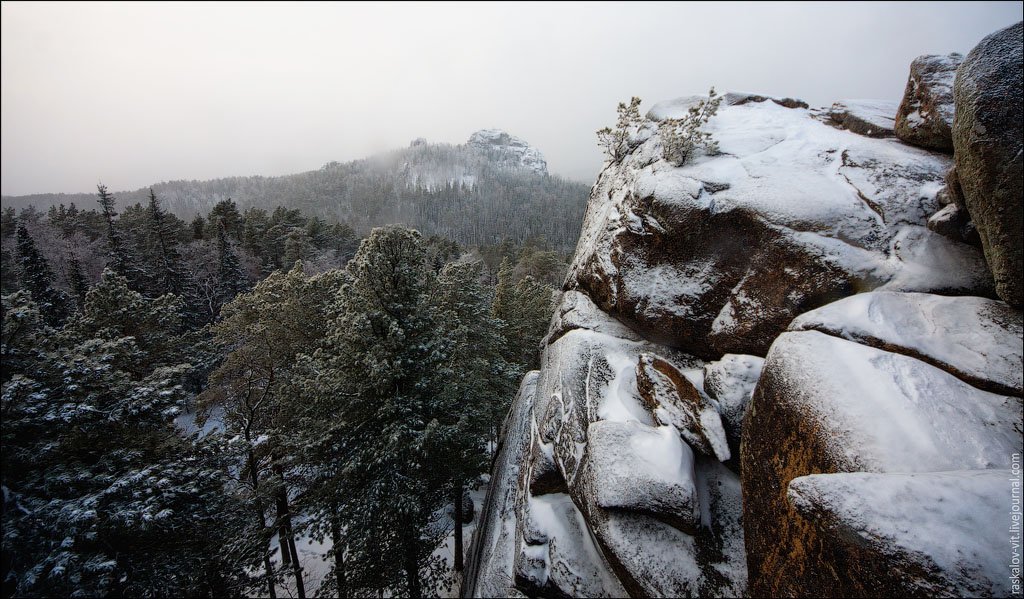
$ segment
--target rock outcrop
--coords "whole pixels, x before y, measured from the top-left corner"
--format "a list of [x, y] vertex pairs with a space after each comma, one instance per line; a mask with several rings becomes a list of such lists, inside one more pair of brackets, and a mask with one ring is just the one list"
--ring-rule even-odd
[[[700, 157], [679, 169], [660, 159], [660, 140], [653, 120], [635, 135], [633, 151], [620, 163], [607, 165], [595, 185], [566, 287], [587, 294], [602, 309], [647, 338], [711, 360], [727, 353], [761, 355], [796, 315], [848, 295], [877, 288], [982, 295], [992, 294], [991, 279], [979, 250], [927, 230], [926, 219], [941, 208], [936, 198], [950, 164], [949, 158], [887, 139], [874, 139], [830, 127], [816, 120], [809, 111], [765, 101], [722, 107], [706, 126], [720, 146], [720, 155]], [[660, 118], [685, 113], [689, 98], [653, 107], [649, 113]]]
[[[822, 594], [831, 596], [959, 594], [968, 589], [998, 591], [1003, 582], [972, 577], [972, 543], [982, 544], [990, 554], [998, 549], [1001, 538], [946, 537], [941, 539], [910, 539], [877, 533], [894, 503], [870, 502], [854, 515], [844, 512], [850, 505], [837, 506], [828, 482], [815, 483], [815, 492], [796, 480], [807, 475], [851, 472], [886, 473], [937, 473], [1011, 468], [1012, 456], [1023, 451], [1021, 410], [1021, 313], [999, 302], [980, 298], [948, 298], [921, 294], [877, 293], [852, 297], [801, 316], [772, 345], [743, 427], [742, 465], [747, 554], [754, 595], [791, 596]], [[971, 510], [972, 495], [958, 482], [947, 489], [947, 509], [921, 512], [931, 530], [954, 529], [965, 524], [952, 521], [961, 510]], [[903, 478], [870, 478], [881, 487], [863, 490], [865, 497], [877, 499], [906, 482]], [[943, 563], [930, 559], [938, 542], [965, 556], [963, 560]], [[835, 533], [859, 525], [862, 536]], [[901, 543], [915, 545], [905, 552]], [[972, 580], [982, 586], [963, 586]], [[988, 392], [971, 384], [997, 390]]]
[[[607, 163], [591, 193], [582, 234], [542, 349], [540, 372], [529, 376], [516, 400], [496, 467], [463, 593], [472, 596], [842, 596], [999, 595], [1011, 592], [1003, 572], [1008, 536], [997, 531], [1007, 506], [997, 498], [1013, 471], [1012, 455], [1023, 453], [1024, 323], [1021, 310], [999, 299], [972, 224], [978, 169], [941, 151], [912, 146], [892, 135], [895, 106], [859, 100], [818, 111], [797, 100], [730, 92], [705, 127], [719, 147], [677, 167], [664, 160], [658, 123], [687, 114], [703, 98], [691, 95], [655, 105], [629, 134], [626, 156]], [[942, 60], [915, 60], [903, 118], [918, 144], [937, 149], [925, 136], [939, 133], [949, 105], [940, 88], [950, 75]]]
[[498, 129], [483, 129], [473, 133], [468, 140], [467, 145], [485, 153], [491, 158], [514, 167], [531, 170], [539, 174], [548, 174], [547, 165], [542, 153], [522, 139]]
[[934, 150], [953, 153], [952, 132], [954, 109], [953, 87], [956, 70], [963, 58], [960, 54], [954, 53], [947, 55], [925, 55], [917, 58], [910, 64], [910, 72], [904, 95], [895, 116], [895, 135], [907, 143]]
[[1024, 47], [1022, 22], [985, 37], [967, 56], [957, 71], [954, 89], [956, 108], [953, 130], [956, 170], [967, 209], [979, 233], [987, 262], [991, 268], [999, 297], [1016, 307], [1024, 303], [1024, 170], [1024, 101], [1021, 90], [1024, 85]]
[[832, 122], [849, 131], [869, 137], [891, 137], [895, 134], [894, 129], [898, 106], [893, 102], [874, 100], [843, 100], [833, 104], [828, 115]]

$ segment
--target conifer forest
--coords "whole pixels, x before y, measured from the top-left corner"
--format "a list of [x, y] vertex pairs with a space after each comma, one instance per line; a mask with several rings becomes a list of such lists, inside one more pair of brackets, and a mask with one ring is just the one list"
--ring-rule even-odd
[[[567, 257], [541, 238], [470, 247], [396, 224], [364, 230], [281, 206], [269, 211], [222, 200], [187, 223], [167, 210], [152, 189], [145, 203], [126, 205], [100, 184], [92, 206], [5, 207], [2, 213], [3, 596], [418, 596], [452, 591], [453, 573], [464, 565], [437, 556], [438, 545], [452, 535], [461, 559], [463, 506], [490, 468], [502, 420], [524, 372], [534, 367]], [[309, 589], [295, 541], [304, 539], [328, 548], [317, 556], [325, 575]]]

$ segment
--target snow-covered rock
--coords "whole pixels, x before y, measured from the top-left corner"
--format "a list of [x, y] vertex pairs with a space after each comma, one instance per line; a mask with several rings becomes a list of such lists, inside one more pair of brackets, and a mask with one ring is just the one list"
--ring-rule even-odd
[[480, 524], [475, 530], [469, 545], [470, 551], [465, 570], [466, 576], [463, 586], [463, 595], [469, 597], [510, 597], [521, 596], [512, 583], [518, 536], [516, 512], [519, 478], [529, 439], [530, 412], [534, 400], [538, 373], [533, 370], [524, 377], [503, 427], [501, 445], [497, 453], [486, 497], [481, 507]]
[[[1011, 579], [1007, 572], [1008, 556], [1012, 555], [1014, 542], [1008, 531], [1009, 500], [1013, 483], [1020, 485], [1021, 470], [990, 469], [927, 473], [854, 473], [816, 474], [795, 478], [789, 484], [787, 496], [797, 512], [811, 524], [817, 536], [836, 544], [835, 563], [846, 563], [844, 557], [882, 556], [892, 569], [881, 578], [862, 578], [859, 583], [874, 596], [902, 596], [909, 588], [927, 596], [1008, 597], [1013, 595]], [[869, 576], [870, 569], [860, 569]]]
[[789, 327], [791, 331], [815, 330], [874, 347], [914, 357], [946, 371], [975, 387], [997, 393], [1024, 396], [1022, 377], [1024, 370], [1024, 326], [1021, 312], [1000, 301], [976, 297], [952, 297], [913, 293], [872, 292], [849, 297], [797, 317]]
[[673, 426], [652, 427], [633, 422], [597, 421], [588, 426], [586, 451], [580, 482], [589, 486], [587, 492], [597, 507], [607, 510], [625, 510], [648, 515], [665, 522], [685, 532], [695, 534], [700, 524], [700, 508], [695, 481], [693, 452], [680, 438]]
[[719, 360], [704, 365], [704, 390], [717, 404], [731, 454], [730, 464], [738, 464], [740, 453], [740, 442], [744, 415], [763, 367], [764, 359], [756, 356], [731, 354], [726, 354]]
[[952, 133], [954, 110], [953, 87], [956, 70], [963, 58], [959, 53], [954, 53], [947, 55], [924, 55], [912, 60], [907, 85], [895, 119], [895, 135], [905, 142], [926, 148], [946, 152], [953, 152]]
[[829, 117], [832, 121], [851, 132], [870, 137], [893, 137], [898, 105], [891, 101], [854, 99], [835, 102], [829, 110]]
[[522, 139], [511, 135], [499, 129], [483, 129], [473, 133], [468, 140], [467, 145], [485, 153], [490, 157], [517, 167], [534, 171], [540, 174], [548, 174], [547, 165], [542, 153]]
[[660, 424], [674, 427], [690, 446], [704, 454], [726, 462], [730, 457], [730, 452], [718, 410], [705, 399], [691, 381], [668, 362], [650, 354], [640, 354], [636, 370], [637, 391], [642, 402]]
[[954, 86], [956, 108], [953, 129], [956, 169], [967, 208], [980, 235], [985, 257], [994, 275], [996, 291], [1000, 298], [1015, 306], [1024, 305], [1024, 92], [1024, 74], [1021, 65], [1024, 60], [1024, 24], [1020, 22], [985, 37], [966, 57], [957, 70]]
[[[991, 294], [991, 279], [979, 250], [927, 230], [926, 219], [940, 208], [936, 197], [951, 162], [948, 157], [905, 145], [894, 139], [874, 139], [830, 127], [802, 108], [787, 108], [770, 100], [735, 105], [724, 104], [705, 127], [719, 144], [719, 155], [698, 157], [685, 166], [675, 167], [663, 160], [656, 124], [651, 120], [634, 136], [635, 146], [621, 163], [608, 163], [595, 184], [566, 286], [586, 293], [600, 308], [648, 338], [712, 360], [725, 353], [764, 354], [773, 339], [798, 314], [856, 292], [878, 288], [983, 295]], [[675, 116], [693, 101], [688, 98], [658, 105], [652, 110], [659, 118]]]
[[930, 217], [927, 222], [928, 229], [953, 240], [981, 247], [980, 237], [966, 209], [954, 203], [949, 203]]
[[[797, 595], [816, 594], [852, 596], [890, 592], [900, 595], [918, 595], [927, 590], [902, 575], [898, 567], [881, 552], [862, 550], [847, 554], [842, 538], [821, 534], [792, 506], [786, 494], [791, 480], [807, 474], [841, 472], [909, 473], [1010, 468], [1012, 455], [1024, 452], [1021, 398], [981, 391], [942, 369], [907, 355], [885, 351], [812, 330], [784, 333], [772, 344], [744, 424], [742, 469], [747, 556], [754, 595]], [[855, 570], [831, 567], [835, 563], [857, 563]], [[904, 318], [911, 338], [915, 318]], [[852, 309], [852, 322], [864, 322]], [[949, 538], [947, 543], [957, 544], [963, 539]], [[948, 514], [930, 513], [940, 520]]]

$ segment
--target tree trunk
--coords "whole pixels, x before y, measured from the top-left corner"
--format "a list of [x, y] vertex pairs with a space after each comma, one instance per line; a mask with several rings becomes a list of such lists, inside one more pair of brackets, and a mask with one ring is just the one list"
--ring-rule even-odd
[[[255, 506], [258, 516], [258, 522], [261, 532], [268, 527], [265, 518], [263, 503], [258, 494], [258, 477], [254, 452], [250, 448], [249, 453], [249, 474], [255, 498]], [[264, 545], [263, 558], [267, 581], [269, 596], [272, 599], [276, 599], [276, 591], [273, 576], [273, 569], [269, 557], [269, 553]]]
[[463, 512], [463, 487], [461, 481], [455, 483], [454, 512], [454, 517], [455, 521], [454, 530], [454, 568], [456, 572], [462, 572], [463, 568]]
[[276, 500], [280, 524], [279, 528], [283, 533], [281, 540], [283, 553], [290, 552], [290, 561], [296, 582], [296, 588], [299, 599], [305, 599], [305, 593], [301, 567], [296, 548], [288, 503], [286, 487], [284, 483], [283, 471], [275, 455], [273, 468], [281, 483], [277, 495]]
[[341, 533], [341, 526], [340, 517], [336, 508], [332, 518], [331, 529], [331, 534], [334, 553], [336, 579], [339, 599], [348, 596], [344, 559], [344, 554], [343, 541]]
[[406, 543], [405, 567], [408, 590], [410, 597], [422, 597], [419, 575], [419, 565], [416, 556], [416, 544], [414, 539], [407, 535]]

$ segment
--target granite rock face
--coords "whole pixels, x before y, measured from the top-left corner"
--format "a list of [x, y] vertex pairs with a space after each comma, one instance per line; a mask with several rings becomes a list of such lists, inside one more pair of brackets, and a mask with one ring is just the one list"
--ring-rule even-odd
[[953, 130], [956, 170], [967, 209], [979, 233], [986, 260], [991, 268], [999, 297], [1017, 307], [1024, 302], [1024, 152], [1024, 98], [1021, 91], [1024, 84], [1024, 47], [1022, 22], [986, 36], [967, 56], [957, 71], [954, 89], [956, 108]]
[[[1021, 414], [1021, 313], [997, 301], [980, 298], [950, 298], [923, 294], [871, 293], [852, 297], [800, 316], [770, 349], [743, 427], [742, 471], [748, 567], [754, 596], [962, 594], [1003, 588], [998, 580], [973, 577], [970, 569], [980, 558], [987, 573], [997, 567], [988, 558], [1001, 552], [1002, 536], [941, 535], [912, 536], [909, 520], [887, 521], [902, 501], [918, 504], [921, 526], [936, 531], [967, 530], [959, 514], [987, 506], [974, 517], [991, 519], [997, 508], [976, 502], [970, 479], [1011, 467], [1012, 454], [1024, 451]], [[855, 477], [826, 479], [834, 473], [874, 473], [858, 496], [864, 501], [837, 498]], [[923, 494], [901, 500], [900, 489], [907, 485], [920, 486]], [[961, 557], [936, 560], [939, 550]], [[886, 525], [903, 534], [886, 534]], [[921, 473], [922, 477], [907, 479], [908, 473]], [[951, 479], [942, 473], [961, 472]]]
[[963, 58], [960, 54], [955, 53], [947, 55], [926, 55], [916, 58], [911, 64], [907, 86], [895, 117], [895, 135], [907, 143], [925, 148], [949, 153], [953, 152], [952, 132], [954, 109], [953, 87], [956, 71]]

